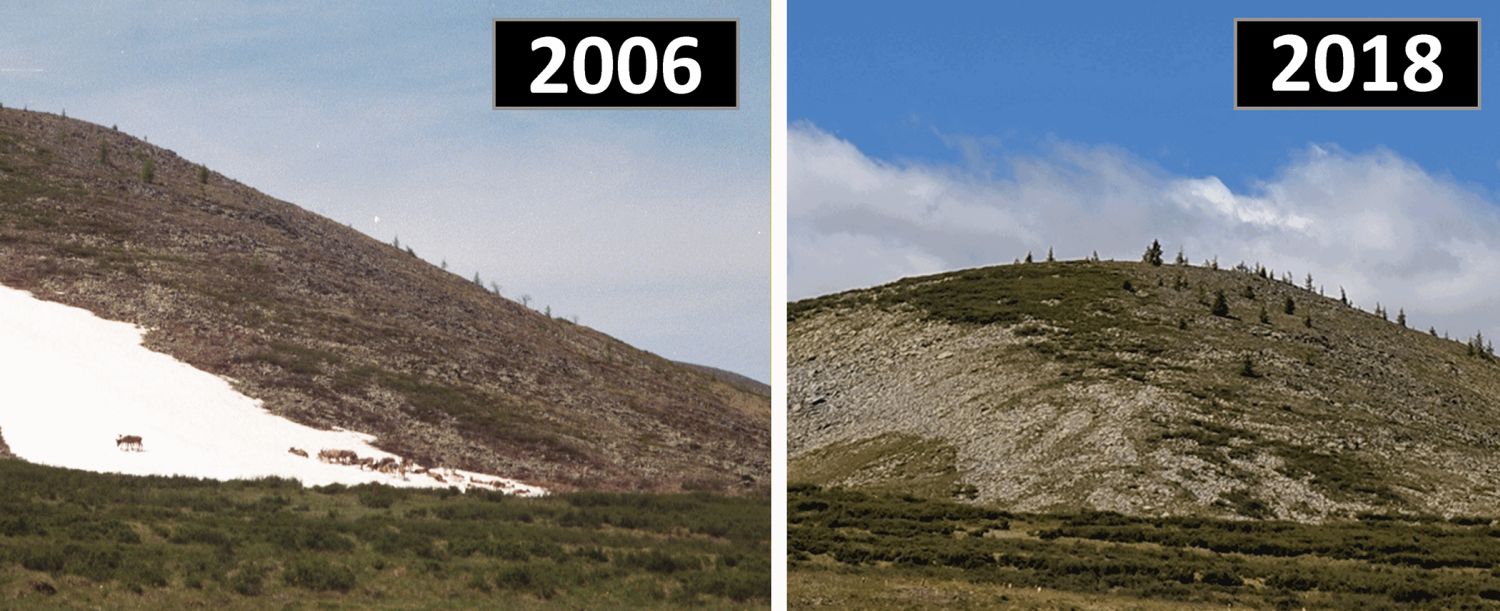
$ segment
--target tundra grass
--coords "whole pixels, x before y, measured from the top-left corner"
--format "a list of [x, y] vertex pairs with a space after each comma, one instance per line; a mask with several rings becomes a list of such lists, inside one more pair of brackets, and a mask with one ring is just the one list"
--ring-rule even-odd
[[1324, 524], [1194, 518], [1129, 517], [1111, 513], [1013, 514], [972, 504], [796, 485], [789, 493], [789, 594], [792, 605], [879, 608], [940, 605], [954, 607], [1198, 608], [1229, 605], [1274, 608], [1492, 608], [1500, 602], [1500, 530], [1491, 518], [1372, 515]]
[[514, 607], [617, 608], [621, 607], [750, 608], [770, 604], [770, 518], [765, 499], [696, 495], [574, 493], [536, 499], [449, 490], [412, 490], [375, 486], [304, 488], [295, 482], [276, 479], [232, 482], [97, 474], [0, 459], [0, 608], [253, 608], [311, 606], [338, 608], [473, 608]]

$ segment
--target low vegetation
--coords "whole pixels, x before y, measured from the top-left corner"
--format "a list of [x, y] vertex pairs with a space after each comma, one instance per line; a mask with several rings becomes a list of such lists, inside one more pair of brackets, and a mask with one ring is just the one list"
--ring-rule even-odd
[[900, 607], [943, 601], [950, 605], [1043, 607], [1158, 608], [1246, 605], [1282, 608], [1487, 608], [1500, 601], [1500, 528], [1489, 518], [1372, 515], [1321, 524], [1193, 518], [1129, 517], [1111, 513], [1018, 514], [966, 503], [799, 485], [789, 492], [789, 561], [791, 606]]
[[291, 602], [358, 608], [493, 607], [500, 598], [509, 606], [610, 607], [762, 607], [770, 603], [769, 518], [764, 499], [704, 495], [574, 493], [539, 499], [523, 499], [482, 492], [411, 490], [376, 486], [304, 488], [295, 482], [275, 479], [225, 483], [191, 479], [93, 474], [0, 459], [0, 607], [180, 608], [194, 606], [262, 608], [284, 606]]

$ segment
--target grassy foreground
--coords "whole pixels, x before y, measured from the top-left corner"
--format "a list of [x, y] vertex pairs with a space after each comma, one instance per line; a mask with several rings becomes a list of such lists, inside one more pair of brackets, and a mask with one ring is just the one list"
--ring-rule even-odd
[[377, 486], [304, 488], [295, 482], [277, 479], [225, 483], [192, 479], [107, 475], [38, 466], [15, 460], [0, 460], [0, 608], [181, 608], [185, 607], [254, 608], [297, 606], [356, 608], [608, 607], [765, 607], [770, 597], [770, 518], [765, 499], [720, 496], [574, 493], [539, 499], [522, 499], [484, 492], [406, 490]]
[[1500, 603], [1500, 530], [1491, 519], [1368, 515], [1352, 520], [1322, 524], [1197, 518], [1136, 518], [1107, 513], [1056, 515], [1012, 514], [971, 504], [795, 485], [789, 493], [789, 603], [791, 607], [908, 608], [913, 606], [1055, 608], [1199, 608], [1228, 605], [1264, 608], [1396, 608], [1491, 609]]

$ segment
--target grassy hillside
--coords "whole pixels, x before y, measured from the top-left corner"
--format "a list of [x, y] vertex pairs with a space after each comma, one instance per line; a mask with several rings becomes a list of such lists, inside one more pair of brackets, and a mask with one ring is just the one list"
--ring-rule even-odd
[[1363, 515], [1359, 519], [1315, 525], [1288, 522], [1179, 518], [1134, 518], [1111, 513], [1080, 512], [1045, 514], [1012, 513], [988, 507], [902, 495], [872, 494], [798, 486], [789, 491], [789, 606], [890, 609], [916, 607], [1054, 609], [1195, 609], [1229, 607], [1297, 609], [1491, 608], [1500, 603], [1500, 530], [1490, 519]]
[[304, 488], [292, 481], [276, 480], [225, 483], [179, 478], [112, 476], [38, 466], [15, 460], [0, 461], [0, 608], [264, 608], [311, 605], [327, 608], [475, 608], [766, 607], [770, 597], [769, 518], [763, 498], [679, 494], [675, 495], [576, 493], [540, 499], [523, 499], [496, 494], [396, 489], [380, 486]]
[[[872, 488], [917, 490], [930, 497], [972, 499], [1018, 511], [1105, 510], [1134, 515], [1185, 515], [1316, 520], [1380, 511], [1465, 515], [1495, 513], [1500, 495], [1500, 363], [1465, 346], [1400, 324], [1375, 315], [1300, 285], [1249, 272], [1190, 266], [1083, 261], [1007, 265], [928, 276], [799, 302], [790, 306], [789, 439], [793, 481]], [[1221, 293], [1228, 311], [1213, 312]]]
[[556, 489], [699, 490], [755, 494], [765, 489], [769, 473], [769, 400], [717, 378], [629, 346], [602, 333], [534, 311], [395, 247], [255, 190], [121, 131], [45, 113], [0, 108], [0, 284], [147, 328], [146, 346], [228, 379], [275, 413], [312, 426], [347, 428], [375, 434], [380, 448], [426, 463], [499, 474]]

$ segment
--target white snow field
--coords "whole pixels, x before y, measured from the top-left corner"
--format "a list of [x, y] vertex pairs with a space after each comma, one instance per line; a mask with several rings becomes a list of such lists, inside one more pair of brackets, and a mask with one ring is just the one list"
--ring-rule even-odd
[[[15, 455], [30, 462], [92, 471], [144, 475], [181, 475], [222, 480], [277, 476], [299, 479], [304, 485], [377, 483], [411, 487], [479, 486], [529, 496], [544, 495], [545, 489], [491, 475], [442, 469], [443, 483], [427, 474], [368, 471], [356, 466], [324, 463], [317, 459], [320, 449], [350, 449], [361, 457], [400, 458], [369, 445], [373, 437], [352, 431], [324, 431], [292, 422], [262, 409], [260, 402], [235, 391], [226, 380], [142, 346], [143, 330], [132, 324], [104, 320], [83, 309], [37, 299], [28, 293], [0, 285], [0, 433]], [[116, 444], [117, 436], [140, 436], [142, 451], [122, 451]], [[309, 459], [288, 453], [293, 446], [307, 452]]]

